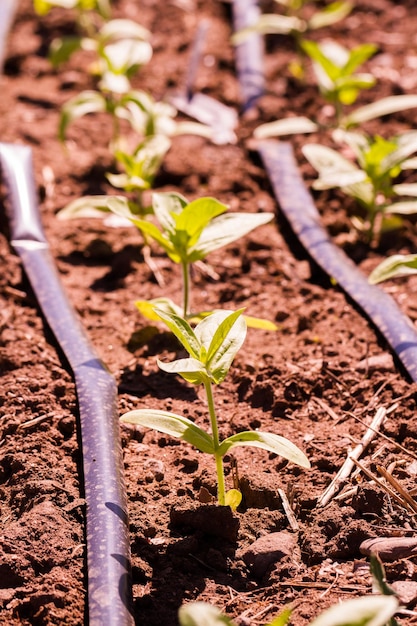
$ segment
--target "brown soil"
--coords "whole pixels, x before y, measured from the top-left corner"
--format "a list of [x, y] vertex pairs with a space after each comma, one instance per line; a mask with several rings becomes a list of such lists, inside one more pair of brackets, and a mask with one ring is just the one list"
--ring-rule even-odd
[[[414, 515], [361, 472], [353, 472], [339, 497], [320, 509], [316, 502], [365, 431], [379, 407], [391, 408], [380, 431], [362, 457], [362, 463], [376, 474], [378, 465], [388, 469], [406, 489], [413, 490], [416, 473], [416, 390], [380, 335], [349, 299], [309, 262], [277, 212], [277, 220], [209, 258], [210, 275], [195, 269], [193, 309], [247, 307], [248, 314], [274, 320], [280, 328], [274, 333], [251, 329], [226, 381], [215, 390], [222, 436], [250, 427], [277, 432], [300, 446], [313, 464], [308, 472], [260, 450], [238, 450], [235, 455], [244, 501], [236, 516], [240, 525], [236, 540], [198, 512], [200, 488], [215, 492], [213, 461], [190, 447], [154, 432], [122, 428], [130, 518], [135, 620], [140, 625], [176, 625], [178, 606], [196, 598], [216, 604], [241, 626], [266, 623], [288, 603], [294, 607], [291, 624], [302, 626], [331, 604], [371, 592], [368, 561], [358, 550], [363, 539], [379, 536], [412, 536], [415, 531]], [[59, 72], [53, 71], [45, 55], [52, 37], [72, 30], [72, 17], [58, 9], [42, 20], [34, 16], [29, 0], [21, 1], [10, 37], [1, 85], [0, 116], [1, 140], [31, 146], [43, 221], [62, 281], [96, 350], [118, 381], [120, 413], [136, 407], [165, 408], [207, 424], [207, 410], [201, 391], [157, 370], [156, 356], [173, 358], [177, 348], [162, 326], [146, 335], [147, 322], [135, 311], [134, 300], [166, 295], [177, 301], [180, 290], [179, 273], [157, 248], [153, 254], [167, 286], [161, 289], [142, 258], [140, 237], [135, 228], [112, 228], [99, 220], [57, 221], [55, 213], [73, 199], [86, 194], [110, 192], [103, 174], [112, 167], [107, 148], [110, 127], [104, 115], [85, 118], [70, 127], [67, 153], [56, 139], [60, 106], [79, 90], [93, 86], [80, 54]], [[1, 218], [1, 342], [0, 501], [1, 547], [0, 574], [1, 624], [83, 624], [85, 611], [85, 565], [84, 510], [75, 390], [71, 372], [43, 319], [19, 261], [8, 241], [6, 219]], [[288, 64], [294, 54], [291, 39], [269, 37], [265, 56], [267, 91], [250, 115], [240, 116], [236, 143], [222, 146], [191, 136], [176, 138], [155, 184], [158, 190], [177, 190], [189, 198], [211, 195], [241, 211], [277, 210], [266, 174], [248, 142], [256, 125], [292, 113], [317, 117], [324, 106], [310, 77], [302, 85], [289, 76]], [[118, 0], [114, 14], [134, 18], [152, 31], [154, 57], [133, 82], [159, 99], [184, 85], [190, 47], [200, 19], [208, 17], [210, 27], [195, 87], [239, 111], [240, 99], [231, 40], [230, 6], [213, 0], [152, 1]], [[417, 9], [414, 2], [358, 1], [351, 17], [323, 33], [351, 46], [366, 41], [379, 44], [379, 53], [367, 64], [379, 79], [376, 87], [362, 95], [359, 105], [392, 94], [415, 92]], [[325, 224], [367, 274], [385, 254], [417, 250], [414, 222], [382, 242], [379, 250], [366, 249], [353, 237], [348, 217], [353, 204], [336, 191], [315, 196]], [[255, 561], [248, 548], [260, 537], [283, 531], [291, 546], [279, 560]], [[417, 319], [416, 281], [412, 278], [385, 286], [412, 320]], [[416, 112], [409, 111], [369, 124], [369, 131], [387, 136], [412, 127]], [[417, 582], [415, 556], [386, 563], [388, 582]], [[292, 138], [307, 184], [314, 176], [298, 151], [304, 141], [330, 141], [325, 135]], [[284, 510], [280, 490], [287, 495], [299, 527], [293, 529]], [[227, 480], [232, 487], [232, 458], [226, 459]], [[416, 617], [402, 615], [401, 624], [413, 624]], [[404, 602], [412, 611], [417, 593]]]

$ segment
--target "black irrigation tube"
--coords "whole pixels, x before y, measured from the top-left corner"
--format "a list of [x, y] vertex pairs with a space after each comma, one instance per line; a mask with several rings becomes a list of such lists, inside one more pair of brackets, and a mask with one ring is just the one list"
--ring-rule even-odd
[[322, 223], [312, 197], [305, 186], [296, 163], [291, 143], [266, 140], [258, 143], [258, 149], [269, 176], [277, 200], [282, 211], [301, 243], [315, 262], [342, 287], [345, 292], [357, 303], [383, 335], [402, 362], [413, 381], [417, 383], [417, 333], [411, 321], [399, 308], [391, 296], [378, 286], [370, 285], [366, 277], [346, 254], [332, 242]]
[[[280, 207], [296, 236], [314, 261], [356, 302], [385, 338], [399, 358], [413, 381], [417, 383], [417, 333], [411, 321], [399, 308], [393, 299], [378, 286], [370, 285], [366, 277], [340, 248], [333, 244], [322, 223], [312, 197], [305, 186], [295, 160], [291, 143], [272, 140], [258, 142], [258, 150], [271, 182], [273, 190]], [[260, 87], [263, 83], [263, 61], [260, 42], [261, 36], [254, 34], [243, 51], [238, 46], [236, 50], [236, 62], [243, 95], [248, 93], [248, 76], [257, 77], [258, 90], [251, 92], [251, 97], [246, 96], [244, 107], [253, 106], [262, 94]], [[253, 22], [256, 16], [257, 0], [233, 0], [235, 31]]]
[[130, 552], [127, 511], [127, 501], [125, 489], [117, 407], [117, 389], [115, 381], [91, 347], [77, 316], [65, 294], [44, 234], [37, 205], [33, 176], [32, 155], [30, 147], [0, 143], [0, 165], [9, 194], [12, 245], [19, 255], [44, 316], [62, 349], [73, 371], [78, 397], [86, 509], [87, 579], [88, 618], [90, 626], [131, 626], [134, 622], [131, 611]]

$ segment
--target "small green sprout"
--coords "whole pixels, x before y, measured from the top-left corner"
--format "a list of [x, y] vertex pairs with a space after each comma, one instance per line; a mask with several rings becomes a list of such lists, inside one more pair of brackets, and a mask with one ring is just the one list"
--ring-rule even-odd
[[[349, 15], [353, 7], [353, 3], [343, 0], [337, 0], [320, 9], [315, 5], [319, 4], [314, 0], [274, 0], [285, 9], [283, 14], [270, 13], [260, 15], [255, 23], [236, 32], [231, 39], [236, 46], [243, 42], [253, 33], [264, 35], [270, 34], [289, 35], [294, 39], [297, 52], [301, 58], [303, 54], [302, 43], [306, 33], [337, 23]], [[291, 62], [290, 67], [292, 74], [298, 78], [302, 78], [304, 74], [303, 63], [301, 59], [299, 62]], [[308, 17], [305, 7], [312, 10]]]
[[417, 151], [417, 131], [410, 131], [387, 140], [378, 136], [370, 138], [358, 133], [338, 131], [334, 134], [335, 139], [346, 144], [353, 152], [360, 167], [335, 150], [316, 144], [308, 144], [303, 147], [303, 153], [314, 168], [318, 171], [319, 177], [313, 184], [313, 188], [319, 190], [337, 187], [356, 199], [365, 212], [365, 220], [355, 216], [353, 223], [365, 236], [368, 242], [379, 239], [381, 232], [400, 226], [401, 220], [397, 216], [417, 213], [417, 200], [399, 200], [400, 195], [417, 198], [417, 184], [394, 183], [403, 170], [417, 168], [417, 160], [409, 158]]
[[[318, 43], [304, 39], [301, 43], [302, 48], [312, 61], [318, 88], [326, 101], [334, 110], [334, 114], [326, 128], [334, 127], [346, 130], [378, 117], [417, 107], [417, 95], [408, 95], [390, 96], [348, 112], [345, 108], [355, 103], [363, 90], [368, 89], [375, 85], [376, 80], [371, 73], [356, 73], [357, 68], [370, 58], [378, 50], [374, 44], [366, 43], [349, 50], [338, 43], [330, 40]], [[299, 133], [308, 133], [317, 132], [323, 125], [304, 116], [295, 116], [260, 125], [254, 130], [254, 138], [261, 139]]]
[[190, 443], [202, 452], [213, 455], [215, 460], [217, 477], [217, 494], [219, 505], [229, 505], [232, 500], [236, 507], [236, 490], [226, 493], [223, 458], [233, 447], [242, 446], [258, 447], [282, 456], [304, 468], [310, 468], [309, 461], [301, 450], [285, 438], [275, 434], [258, 431], [245, 431], [232, 435], [221, 441], [219, 437], [219, 430], [213, 395], [213, 386], [222, 383], [230, 368], [234, 358], [244, 341], [247, 328], [242, 309], [233, 312], [220, 310], [210, 314], [193, 329], [185, 319], [176, 315], [157, 308], [156, 313], [165, 323], [189, 354], [189, 358], [183, 358], [167, 363], [158, 360], [158, 366], [165, 372], [178, 374], [191, 384], [204, 386], [208, 406], [211, 428], [211, 434], [205, 431], [188, 418], [162, 410], [140, 409], [131, 411], [121, 416], [121, 421], [145, 427], [151, 428]]
[[313, 62], [313, 66], [320, 91], [327, 102], [334, 106], [337, 123], [340, 123], [344, 106], [354, 104], [362, 90], [371, 88], [376, 82], [375, 76], [368, 73], [356, 73], [357, 68], [377, 52], [377, 45], [367, 43], [357, 46], [350, 50], [333, 41], [325, 41], [319, 44], [305, 39], [301, 44], [303, 49]]

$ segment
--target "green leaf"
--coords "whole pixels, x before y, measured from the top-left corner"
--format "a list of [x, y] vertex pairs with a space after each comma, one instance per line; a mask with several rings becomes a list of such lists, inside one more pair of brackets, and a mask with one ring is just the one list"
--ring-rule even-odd
[[398, 195], [403, 195], [408, 196], [417, 197], [417, 183], [403, 183], [401, 184], [396, 184], [392, 187], [394, 192]]
[[232, 362], [236, 354], [244, 342], [246, 334], [246, 323], [241, 315], [244, 309], [233, 312], [225, 311], [217, 311], [207, 317], [200, 322], [195, 329], [195, 334], [201, 346], [205, 347], [206, 353], [205, 364], [207, 370], [216, 384], [222, 382], [230, 368]]
[[219, 453], [223, 456], [232, 448], [238, 446], [245, 446], [261, 448], [279, 455], [286, 459], [295, 463], [304, 468], [310, 468], [310, 463], [306, 456], [297, 446], [285, 438], [276, 434], [257, 431], [244, 431], [229, 437], [221, 442], [219, 449]]
[[215, 199], [210, 197], [204, 197], [193, 201], [183, 208], [183, 210], [175, 216], [175, 227], [176, 231], [184, 231], [187, 236], [187, 248], [196, 244], [202, 232], [213, 219], [218, 216], [227, 211], [227, 206], [221, 203]]
[[71, 37], [57, 38], [52, 41], [49, 51], [49, 59], [53, 66], [57, 67], [61, 64], [69, 60], [73, 53], [82, 48], [82, 37], [73, 36]]
[[182, 310], [173, 301], [168, 298], [157, 298], [149, 300], [137, 300], [134, 304], [141, 314], [146, 318], [152, 321], [161, 321], [161, 318], [156, 311], [156, 309], [162, 310], [166, 313], [181, 316]]
[[185, 349], [186, 349], [190, 356], [198, 360], [199, 360], [201, 344], [196, 334], [187, 321], [180, 316], [173, 313], [169, 313], [165, 310], [157, 307], [155, 307], [155, 311], [177, 338]]
[[349, 600], [333, 606], [324, 612], [317, 618], [311, 622], [310, 626], [385, 626], [388, 621], [395, 613], [399, 607], [399, 601], [393, 596], [384, 596], [371, 595]]
[[61, 114], [58, 133], [61, 141], [64, 141], [67, 129], [70, 123], [79, 118], [91, 113], [106, 112], [107, 104], [105, 99], [99, 92], [86, 90], [82, 92], [65, 103], [62, 109]]
[[306, 27], [306, 22], [295, 16], [288, 16], [273, 14], [262, 14], [253, 25], [243, 28], [232, 35], [232, 45], [239, 45], [248, 39], [251, 35], [256, 34], [266, 35], [267, 34], [288, 34], [292, 32], [297, 32], [301, 33], [305, 31]]
[[152, 203], [155, 215], [163, 229], [169, 233], [174, 233], [176, 224], [173, 214], [178, 214], [187, 206], [188, 202], [182, 195], [175, 193], [154, 193], [152, 197]]
[[408, 255], [393, 255], [381, 262], [371, 273], [369, 277], [369, 282], [372, 284], [376, 284], [386, 280], [398, 277], [416, 274], [417, 272], [417, 255], [413, 254]]
[[166, 363], [159, 360], [157, 360], [158, 366], [164, 371], [168, 373], [174, 373], [180, 375], [188, 382], [195, 385], [201, 384], [209, 379], [205, 365], [199, 360], [189, 357], [191, 358], [180, 359]]
[[341, 126], [346, 128], [352, 126], [361, 124], [364, 122], [393, 113], [417, 107], [417, 95], [411, 95], [390, 96], [359, 108], [341, 119]]
[[206, 227], [203, 231], [196, 245], [192, 247], [189, 253], [189, 259], [192, 261], [203, 259], [211, 252], [220, 248], [244, 236], [256, 228], [269, 222], [274, 218], [274, 214], [266, 212], [264, 213], [230, 213], [214, 218]]
[[374, 44], [370, 44], [366, 43], [355, 47], [349, 51], [349, 57], [348, 61], [343, 68], [344, 75], [351, 75], [355, 70], [372, 56], [375, 54], [379, 47]]
[[399, 215], [413, 215], [417, 213], [417, 201], [401, 201], [397, 202], [393, 202], [389, 204], [384, 207], [384, 213], [393, 213]]
[[203, 453], [214, 454], [213, 442], [211, 436], [188, 419], [182, 416], [162, 410], [142, 409], [138, 409], [129, 412], [121, 416], [119, 421], [153, 429], [158, 431], [183, 440], [191, 444]]
[[178, 613], [179, 622], [180, 626], [235, 626], [233, 622], [216, 607], [210, 605], [204, 602], [193, 602], [182, 606], [181, 606]]
[[271, 621], [273, 622], [269, 622], [266, 626], [286, 626], [289, 622], [292, 612], [292, 608], [290, 607], [284, 607], [284, 608], [277, 617], [276, 617]]
[[57, 218], [61, 220], [84, 218], [102, 218], [104, 213], [114, 212], [113, 207], [119, 202], [121, 206], [129, 204], [126, 198], [122, 196], [116, 196], [112, 197], [103, 195], [101, 196], [86, 196], [72, 201], [57, 213]]
[[257, 329], [268, 331], [276, 331], [280, 328], [273, 322], [269, 320], [255, 317], [251, 316], [243, 315], [243, 317], [246, 323], [248, 328], [252, 328]]
[[114, 19], [107, 22], [104, 25], [100, 30], [100, 38], [105, 43], [111, 40], [118, 41], [116, 40], [127, 39], [142, 41], [140, 40], [147, 41], [152, 37], [150, 31], [135, 21], [129, 19], [125, 19]]
[[254, 137], [257, 139], [265, 139], [269, 138], [295, 134], [299, 133], [304, 134], [310, 133], [318, 131], [319, 127], [318, 124], [303, 116], [297, 116], [278, 120], [273, 122], [260, 125], [254, 131]]
[[313, 30], [332, 25], [342, 20], [349, 15], [354, 5], [350, 2], [344, 1], [334, 1], [323, 9], [315, 12], [308, 22], [308, 28]]

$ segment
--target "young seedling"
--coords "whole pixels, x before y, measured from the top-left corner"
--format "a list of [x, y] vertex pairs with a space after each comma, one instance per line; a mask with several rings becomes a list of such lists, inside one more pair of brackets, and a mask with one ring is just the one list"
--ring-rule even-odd
[[371, 73], [356, 73], [357, 68], [375, 54], [377, 48], [374, 44], [365, 43], [350, 50], [331, 40], [320, 43], [307, 40], [302, 40], [301, 47], [312, 61], [318, 88], [325, 100], [334, 109], [334, 114], [326, 125], [321, 124], [304, 116], [291, 117], [264, 124], [255, 129], [254, 135], [257, 139], [261, 139], [299, 133], [308, 133], [315, 132], [323, 128], [335, 127], [347, 130], [370, 120], [417, 106], [417, 96], [411, 95], [391, 96], [358, 108], [352, 112], [346, 113], [346, 107], [355, 103], [363, 90], [368, 89], [375, 85], [376, 80]]
[[337, 141], [342, 142], [352, 151], [356, 158], [359, 166], [333, 149], [316, 144], [308, 144], [303, 147], [303, 153], [320, 175], [313, 185], [314, 189], [320, 190], [338, 187], [347, 194], [355, 198], [365, 212], [365, 220], [355, 216], [353, 223], [365, 236], [368, 242], [377, 241], [382, 231], [398, 227], [401, 223], [399, 216], [417, 213], [417, 200], [404, 201], [399, 199], [400, 195], [417, 198], [417, 184], [394, 183], [403, 170], [417, 167], [417, 160], [409, 158], [417, 151], [417, 131], [411, 131], [386, 140], [378, 136], [370, 138], [358, 133], [338, 131], [333, 135]]
[[283, 14], [268, 13], [260, 15], [258, 20], [252, 25], [242, 29], [234, 34], [232, 41], [236, 46], [247, 39], [251, 34], [256, 33], [263, 35], [273, 34], [293, 36], [297, 53], [301, 61], [290, 63], [290, 70], [294, 76], [301, 78], [304, 74], [302, 58], [303, 54], [302, 43], [306, 33], [337, 23], [349, 15], [354, 5], [350, 2], [337, 0], [320, 9], [314, 0], [275, 0], [283, 9]]
[[198, 323], [194, 330], [186, 320], [179, 316], [157, 308], [156, 312], [180, 342], [190, 356], [167, 363], [158, 360], [158, 366], [165, 372], [178, 374], [191, 384], [204, 386], [208, 406], [211, 428], [211, 434], [205, 431], [188, 418], [162, 410], [140, 409], [131, 411], [121, 416], [121, 421], [145, 427], [151, 428], [190, 443], [202, 452], [213, 455], [215, 461], [217, 478], [217, 498], [221, 506], [232, 504], [236, 508], [236, 490], [226, 493], [223, 458], [232, 448], [239, 446], [257, 447], [282, 456], [304, 468], [310, 468], [309, 461], [302, 451], [288, 440], [276, 434], [257, 431], [244, 431], [220, 440], [218, 422], [214, 403], [213, 386], [221, 383], [225, 379], [234, 358], [244, 341], [246, 334], [246, 325], [242, 309], [233, 312], [220, 310], [214, 312]]
[[[209, 253], [226, 245], [249, 233], [255, 228], [271, 221], [274, 217], [273, 213], [227, 213], [227, 206], [212, 197], [203, 197], [190, 202], [179, 193], [152, 193], [152, 212], [159, 223], [159, 226], [141, 216], [141, 209], [123, 196], [96, 196], [79, 199], [71, 203], [57, 214], [59, 219], [66, 219], [82, 217], [102, 217], [103, 213], [111, 212], [132, 222], [142, 233], [147, 241], [152, 240], [162, 247], [172, 261], [182, 267], [183, 296], [181, 309], [168, 298], [162, 298], [152, 301], [137, 301], [136, 306], [144, 316], [154, 320], [159, 318], [152, 310], [155, 304], [167, 311], [175, 313], [189, 319], [204, 317], [209, 312], [197, 313], [190, 312], [190, 290], [191, 285], [190, 268], [193, 263], [204, 260]], [[250, 325], [268, 330], [277, 330], [273, 323], [255, 318], [246, 318]]]

